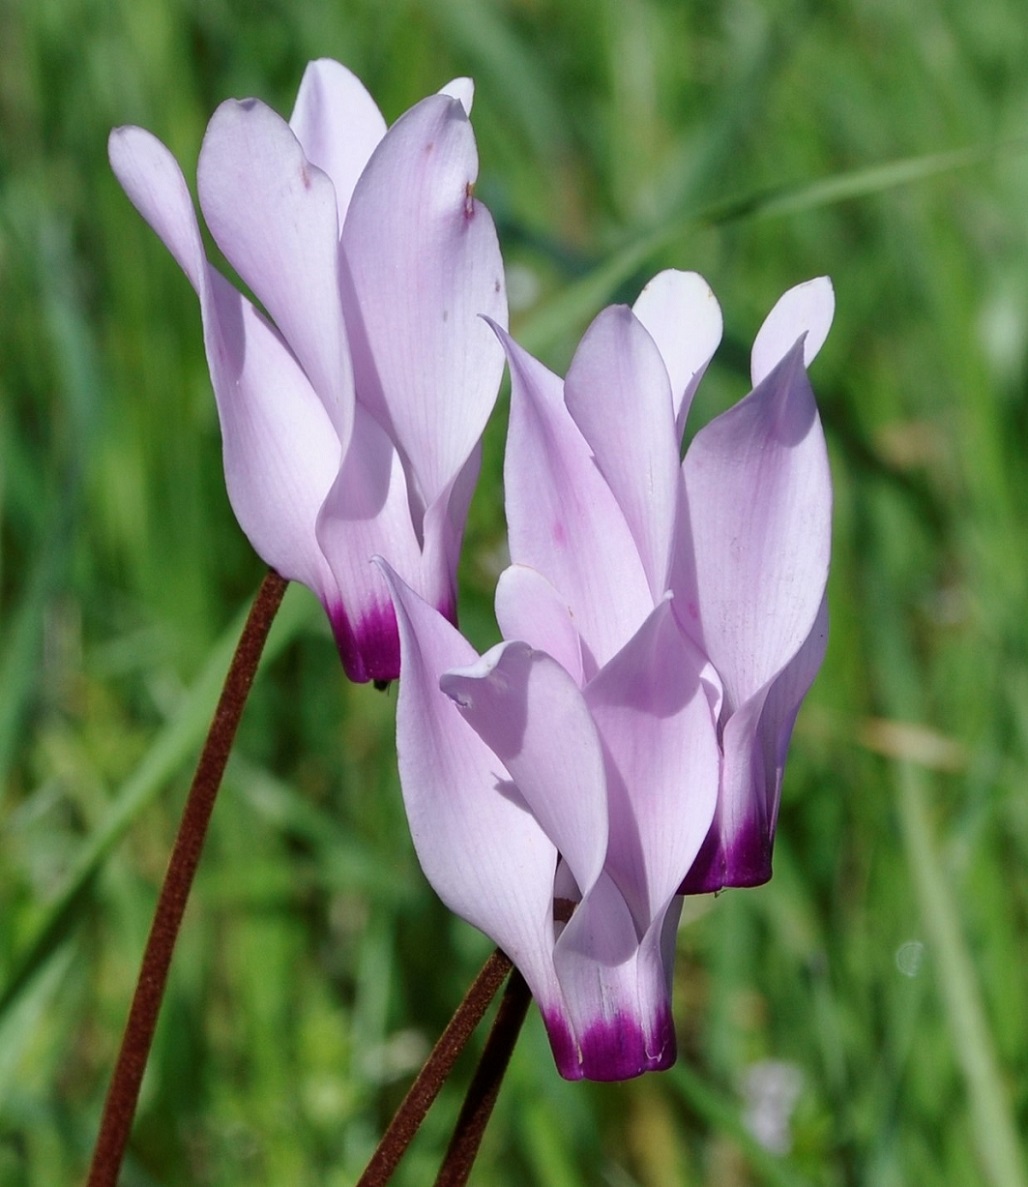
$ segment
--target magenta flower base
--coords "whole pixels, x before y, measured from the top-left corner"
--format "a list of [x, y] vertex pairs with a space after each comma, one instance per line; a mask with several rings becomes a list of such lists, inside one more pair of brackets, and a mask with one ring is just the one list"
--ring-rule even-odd
[[648, 1038], [636, 1020], [623, 1015], [597, 1022], [585, 1031], [580, 1047], [560, 1013], [545, 1013], [544, 1019], [558, 1071], [567, 1080], [619, 1081], [636, 1077], [646, 1072], [666, 1070], [675, 1064], [677, 1054], [674, 1024], [669, 1010], [663, 1008], [655, 1021], [653, 1037]]

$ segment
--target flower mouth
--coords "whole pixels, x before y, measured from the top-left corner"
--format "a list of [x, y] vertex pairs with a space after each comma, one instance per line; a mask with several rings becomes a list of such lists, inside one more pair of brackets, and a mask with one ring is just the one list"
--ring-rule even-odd
[[553, 920], [555, 923], [566, 924], [571, 918], [578, 904], [570, 899], [559, 897], [555, 897], [553, 901]]

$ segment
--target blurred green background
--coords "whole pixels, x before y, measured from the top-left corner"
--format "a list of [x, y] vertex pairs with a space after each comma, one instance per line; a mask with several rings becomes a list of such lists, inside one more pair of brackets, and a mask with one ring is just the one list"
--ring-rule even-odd
[[[262, 572], [228, 509], [195, 297], [175, 264], [125, 199], [106, 166], [108, 128], [138, 122], [169, 143], [191, 181], [206, 120], [222, 98], [256, 94], [287, 114], [307, 60], [334, 55], [360, 74], [390, 119], [458, 73], [475, 77], [482, 196], [500, 224], [518, 337], [560, 369], [589, 318], [667, 265], [701, 270], [722, 302], [728, 334], [694, 411], [694, 426], [745, 393], [748, 342], [785, 288], [826, 272], [837, 286], [837, 323], [813, 370], [833, 457], [837, 502], [829, 660], [799, 720], [787, 775], [773, 883], [687, 904], [675, 986], [681, 1054], [675, 1071], [612, 1087], [560, 1081], [534, 1013], [517, 1051], [475, 1174], [478, 1184], [630, 1187], [985, 1183], [1025, 1187], [1020, 1131], [1028, 1131], [1028, 529], [1028, 141], [1028, 22], [1017, 0], [828, 3], [742, 0], [335, 0], [0, 0], [0, 1184], [53, 1186], [82, 1180], [163, 866], [228, 652]], [[392, 756], [393, 695], [347, 686], [314, 599], [292, 589], [247, 712], [184, 928], [123, 1182], [129, 1187], [175, 1184], [353, 1184], [412, 1075], [490, 947], [442, 909], [421, 877], [406, 832]], [[489, 602], [504, 543], [498, 468], [505, 422], [503, 401], [492, 425], [464, 563], [463, 623], [479, 646], [495, 640]], [[432, 1181], [482, 1039], [477, 1036], [394, 1181], [413, 1186]]]

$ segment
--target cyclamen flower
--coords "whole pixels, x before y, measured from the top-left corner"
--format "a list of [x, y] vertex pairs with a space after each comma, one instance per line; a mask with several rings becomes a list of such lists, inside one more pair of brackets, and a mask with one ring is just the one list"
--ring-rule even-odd
[[394, 614], [386, 586], [369, 558], [380, 553], [445, 617], [455, 619], [455, 573], [468, 506], [479, 468], [481, 434], [496, 398], [504, 357], [480, 313], [505, 323], [506, 306], [501, 258], [491, 215], [472, 195], [479, 162], [469, 117], [473, 85], [464, 78], [417, 104], [390, 128], [360, 81], [336, 61], [309, 64], [289, 123], [256, 99], [223, 102], [209, 123], [198, 163], [198, 194], [205, 221], [221, 251], [264, 308], [258, 309], [208, 264], [185, 178], [168, 150], [151, 134], [135, 126], [115, 129], [108, 145], [113, 169], [130, 199], [171, 251], [200, 297], [206, 351], [221, 424], [227, 489], [237, 519], [259, 556], [282, 575], [311, 587], [326, 607], [347, 674], [355, 681], [387, 681], [399, 675], [399, 653]]
[[834, 308], [830, 283], [817, 280], [786, 293], [764, 324], [753, 347], [753, 393], [698, 432], [680, 465], [680, 442], [691, 399], [721, 335], [721, 314], [707, 284], [692, 273], [662, 272], [634, 306], [605, 309], [586, 332], [563, 383], [502, 333], [512, 374], [511, 417], [504, 473], [512, 562], [496, 589], [497, 618], [505, 641], [479, 658], [457, 631], [392, 573], [403, 660], [397, 723], [401, 781], [415, 845], [427, 877], [448, 906], [492, 937], [519, 966], [540, 1006], [559, 1071], [568, 1078], [618, 1079], [669, 1066], [676, 1056], [669, 990], [682, 892], [756, 883], [770, 877], [770, 856], [785, 753], [797, 710], [823, 655], [831, 496], [824, 439], [805, 369], [826, 336]]

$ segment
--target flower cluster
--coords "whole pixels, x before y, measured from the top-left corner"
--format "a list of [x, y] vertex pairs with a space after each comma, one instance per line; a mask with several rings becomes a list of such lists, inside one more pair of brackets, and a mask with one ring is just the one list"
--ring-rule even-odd
[[[828, 280], [813, 280], [784, 294], [752, 345], [752, 392], [697, 432], [681, 460], [688, 408], [722, 334], [721, 310], [705, 281], [695, 274], [666, 270], [649, 282], [635, 305], [606, 308], [586, 331], [563, 382], [506, 334], [502, 266], [491, 219], [471, 193], [478, 165], [468, 118], [471, 85], [461, 80], [415, 106], [388, 130], [364, 88], [336, 62], [309, 66], [289, 124], [256, 101], [224, 103], [207, 129], [198, 169], [199, 202], [215, 242], [263, 307], [263, 313], [208, 265], [187, 187], [169, 152], [146, 132], [128, 127], [112, 134], [111, 161], [129, 196], [174, 254], [200, 296], [206, 347], [221, 420], [229, 495], [243, 529], [268, 564], [313, 588], [327, 608], [347, 673], [356, 680], [401, 678], [396, 715], [400, 778], [414, 842], [428, 881], [453, 910], [495, 939], [524, 974], [540, 1007], [562, 1075], [614, 1080], [669, 1066], [676, 1053], [669, 992], [681, 896], [768, 880], [784, 763], [795, 717], [825, 653], [831, 497], [826, 447], [806, 369], [827, 336], [835, 305]], [[505, 353], [513, 384], [504, 476], [511, 563], [496, 586], [496, 615], [504, 641], [480, 657], [455, 627], [457, 558], [484, 425], [494, 402]]]
[[783, 296], [754, 343], [752, 394], [697, 433], [680, 465], [680, 444], [689, 403], [720, 336], [720, 312], [706, 284], [693, 274], [666, 271], [650, 282], [635, 307], [607, 308], [586, 332], [563, 383], [502, 333], [512, 376], [511, 414], [504, 475], [512, 564], [498, 581], [495, 612], [505, 641], [480, 658], [443, 618], [391, 574], [399, 614], [403, 673], [398, 706], [399, 767], [415, 844], [427, 876], [448, 906], [494, 938], [520, 967], [543, 1013], [558, 1068], [568, 1078], [618, 1079], [669, 1066], [676, 1054], [670, 1004], [672, 953], [683, 893], [760, 883], [770, 876], [772, 843], [785, 754], [795, 716], [824, 654], [831, 498], [825, 444], [805, 368], [829, 330], [833, 304], [830, 284], [816, 280]]
[[263, 313], [209, 265], [185, 180], [167, 148], [140, 127], [116, 128], [108, 146], [113, 169], [130, 199], [171, 251], [200, 297], [206, 351], [221, 422], [226, 480], [234, 513], [257, 553], [283, 576], [311, 587], [329, 614], [344, 666], [351, 679], [389, 681], [400, 673], [395, 621], [387, 591], [368, 561], [373, 554], [388, 556], [417, 591], [452, 620], [456, 612], [456, 568], [467, 510], [479, 468], [481, 434], [496, 399], [503, 355], [479, 314], [506, 322], [503, 270], [493, 220], [472, 193], [479, 162], [469, 119], [473, 86], [461, 79], [416, 105], [389, 128], [364, 86], [340, 64], [323, 59], [308, 66], [289, 123], [258, 100], [224, 102], [210, 120], [199, 158], [197, 189], [206, 224], [222, 253], [263, 307]]

